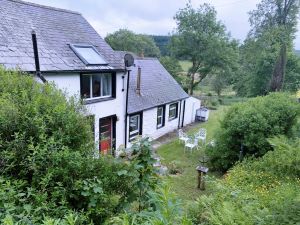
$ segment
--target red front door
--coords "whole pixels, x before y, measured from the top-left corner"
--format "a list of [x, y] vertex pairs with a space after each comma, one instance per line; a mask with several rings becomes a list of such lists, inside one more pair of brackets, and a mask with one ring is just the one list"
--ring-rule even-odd
[[106, 118], [100, 119], [100, 138], [99, 143], [100, 153], [104, 154], [111, 153], [112, 153], [112, 142], [113, 136], [112, 138], [113, 132], [113, 119], [110, 117]]

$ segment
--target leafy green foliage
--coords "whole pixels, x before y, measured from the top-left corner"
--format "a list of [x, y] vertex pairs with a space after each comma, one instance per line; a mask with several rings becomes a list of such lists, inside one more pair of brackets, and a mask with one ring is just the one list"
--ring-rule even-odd
[[300, 211], [300, 191], [299, 187], [300, 183], [300, 153], [299, 148], [300, 144], [299, 139], [294, 141], [287, 140], [283, 138], [275, 138], [270, 141], [275, 149], [269, 152], [260, 159], [249, 159], [237, 165], [227, 173], [222, 181], [212, 181], [217, 190], [214, 195], [200, 197], [195, 206], [191, 208], [190, 213], [194, 223], [199, 224], [222, 224], [226, 225], [235, 224], [245, 224], [249, 225], [260, 224], [265, 225], [272, 224], [276, 225], [287, 224], [298, 224], [300, 220], [299, 209]]
[[283, 90], [287, 91], [296, 92], [300, 89], [300, 58], [296, 55], [292, 53], [289, 53], [288, 56], [287, 64], [286, 68], [286, 72], [283, 85]]
[[152, 37], [148, 36], [149, 35], [137, 34], [133, 33], [133, 32], [126, 29], [121, 29], [109, 35], [105, 38], [105, 41], [115, 50], [124, 51], [128, 51], [136, 54], [139, 55], [143, 54], [148, 57], [159, 57], [160, 55], [160, 51], [158, 47], [156, 45]]
[[159, 58], [160, 62], [164, 67], [174, 78], [181, 86], [184, 86], [184, 83], [182, 74], [183, 70], [178, 60], [175, 58], [167, 56]]
[[[238, 72], [234, 73], [232, 77], [234, 85], [234, 89], [239, 96], [246, 96], [250, 97], [267, 94], [269, 91], [269, 86], [272, 78], [272, 74], [277, 57], [276, 53], [279, 51], [280, 47], [277, 42], [276, 33], [274, 34], [271, 32], [266, 32], [258, 38], [248, 38], [240, 48], [240, 67]], [[283, 89], [287, 91], [294, 91], [300, 88], [299, 82], [300, 66], [299, 68], [300, 59], [293, 53], [291, 49], [288, 49], [286, 69], [284, 78]]]
[[257, 9], [250, 12], [250, 22], [252, 28], [244, 44], [241, 48], [240, 55], [240, 69], [235, 80], [235, 88], [238, 94], [244, 96], [253, 96], [264, 95], [272, 91], [287, 90], [294, 91], [300, 86], [298, 81], [300, 72], [299, 65], [299, 59], [295, 55], [293, 47], [293, 41], [295, 38], [296, 27], [300, 4], [299, 0], [263, 0], [257, 5]]
[[252, 27], [250, 34], [253, 38], [258, 39], [266, 34], [271, 34], [270, 39], [271, 37], [272, 41], [278, 45], [278, 49], [274, 56], [275, 63], [273, 65], [272, 77], [269, 84], [268, 89], [271, 91], [277, 91], [282, 90], [283, 86], [284, 78], [286, 72], [287, 60], [287, 49], [292, 47], [292, 42], [295, 37], [300, 5], [300, 0], [263, 0], [257, 5], [257, 9], [250, 12], [250, 23]]
[[182, 205], [177, 199], [175, 194], [171, 192], [169, 187], [165, 185], [160, 186], [157, 191], [149, 193], [149, 199], [151, 199], [151, 207], [139, 213], [127, 213], [114, 218], [112, 220], [111, 224], [118, 225], [130, 224], [133, 225], [192, 225], [191, 221], [183, 214]]
[[125, 208], [129, 202], [130, 193], [136, 190], [134, 179], [129, 176], [118, 176], [119, 171], [130, 170], [131, 166], [108, 157], [97, 159], [93, 158], [94, 148], [89, 120], [84, 116], [84, 109], [80, 102], [73, 98], [69, 100], [51, 84], [39, 84], [31, 76], [15, 71], [6, 71], [0, 68], [0, 169], [1, 173], [0, 184], [0, 220], [10, 221], [7, 215], [11, 216], [13, 221], [28, 224], [37, 224], [45, 220], [45, 224], [50, 224], [57, 219], [62, 219], [67, 215], [74, 212], [78, 215], [78, 224], [86, 224], [92, 221], [99, 223], [103, 222], [109, 217]]
[[138, 209], [140, 211], [144, 209], [149, 203], [148, 193], [154, 190], [156, 183], [157, 185], [158, 179], [157, 174], [155, 170], [153, 165], [156, 161], [153, 156], [153, 152], [151, 144], [148, 138], [142, 138], [133, 144], [131, 148], [132, 152], [130, 158], [131, 163], [132, 171], [129, 175], [133, 177], [137, 188], [136, 196], [139, 204]]
[[[242, 153], [244, 156], [254, 156], [256, 157], [264, 155], [268, 151], [272, 149], [272, 146], [268, 143], [267, 139], [273, 136], [280, 135], [292, 136], [293, 127], [297, 122], [297, 118], [299, 115], [299, 104], [291, 97], [287, 94], [279, 93], [274, 93], [267, 96], [254, 98], [244, 103], [237, 104], [231, 107], [221, 122], [221, 129], [217, 137], [216, 143], [215, 147], [208, 148], [206, 152], [211, 159], [212, 166], [217, 169], [226, 170], [232, 166], [240, 157]], [[243, 152], [240, 154], [241, 147], [243, 147]]]
[[187, 74], [189, 81], [189, 88], [190, 94], [193, 94], [193, 89], [208, 75], [214, 74], [220, 71], [229, 71], [233, 70], [238, 59], [237, 42], [230, 40], [229, 34], [227, 34], [224, 26], [221, 22], [217, 20], [217, 14], [215, 9], [211, 6], [207, 4], [201, 5], [198, 9], [194, 9], [191, 4], [187, 4], [185, 8], [179, 10], [175, 16], [175, 18], [177, 25], [177, 29], [171, 40], [171, 47], [173, 54], [177, 57], [183, 57], [191, 61], [192, 65]]
[[211, 84], [210, 84], [213, 91], [215, 91], [220, 98], [223, 88], [224, 90], [227, 85], [228, 87], [228, 78], [227, 76], [223, 74], [222, 75], [218, 74], [220, 75], [215, 75], [211, 81]]
[[170, 56], [170, 51], [169, 46], [171, 38], [171, 36], [154, 35], [151, 35], [151, 36], [159, 49], [160, 49], [160, 52], [162, 56]]

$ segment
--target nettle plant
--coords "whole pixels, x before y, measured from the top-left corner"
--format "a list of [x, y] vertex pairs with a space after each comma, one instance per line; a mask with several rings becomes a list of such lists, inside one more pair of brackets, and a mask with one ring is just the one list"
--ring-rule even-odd
[[153, 165], [156, 161], [153, 155], [153, 151], [152, 146], [150, 141], [147, 137], [145, 138], [140, 138], [134, 142], [131, 148], [130, 154], [126, 158], [130, 163], [131, 170], [129, 171], [124, 170], [119, 172], [119, 175], [129, 176], [134, 178], [134, 182], [137, 187], [137, 191], [134, 193], [132, 193], [132, 197], [138, 201], [138, 210], [140, 211], [144, 209], [148, 206], [149, 193], [154, 190], [158, 182], [158, 176]]

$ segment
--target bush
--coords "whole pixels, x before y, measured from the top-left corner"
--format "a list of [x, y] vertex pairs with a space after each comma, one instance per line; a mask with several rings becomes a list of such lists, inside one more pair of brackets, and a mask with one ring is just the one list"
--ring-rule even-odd
[[141, 212], [137, 213], [135, 212], [122, 214], [112, 219], [110, 224], [117, 225], [131, 224], [132, 225], [147, 225], [151, 224], [164, 225], [192, 225], [191, 221], [184, 215], [182, 205], [179, 201], [176, 195], [172, 192], [168, 186], [164, 185], [158, 187], [158, 189], [154, 192], [149, 193], [149, 199], [151, 199], [152, 206], [145, 210]]
[[169, 174], [174, 175], [182, 174], [183, 173], [183, 169], [182, 168], [178, 162], [179, 161], [171, 161], [167, 166]]
[[258, 157], [263, 155], [273, 148], [266, 140], [270, 137], [277, 135], [283, 135], [292, 136], [293, 127], [297, 122], [297, 117], [299, 114], [299, 105], [293, 98], [286, 94], [282, 93], [274, 93], [267, 96], [255, 98], [243, 103], [239, 103], [231, 107], [221, 122], [221, 129], [216, 138], [216, 146], [208, 149], [206, 153], [210, 157], [213, 168], [222, 170], [226, 170], [232, 166], [235, 162], [239, 160], [241, 148], [242, 150], [242, 157], [251, 156]]
[[89, 121], [84, 115], [85, 111], [79, 100], [72, 98], [67, 100], [63, 93], [55, 88], [52, 84], [39, 84], [31, 76], [15, 71], [6, 71], [0, 68], [0, 169], [1, 173], [0, 184], [0, 220], [10, 221], [8, 215], [12, 216], [13, 221], [25, 221], [24, 224], [40, 224], [43, 220], [62, 219], [70, 213], [76, 212], [78, 218], [86, 224], [90, 221], [101, 223], [114, 214], [121, 211], [132, 201], [131, 194], [138, 189], [133, 177], [128, 175], [120, 175], [119, 171], [129, 171], [133, 168], [128, 163], [118, 162], [110, 157], [93, 158], [95, 150]]
[[88, 121], [83, 115], [84, 109], [78, 100], [71, 98], [68, 102], [64, 95], [51, 84], [42, 85], [38, 83], [31, 77], [26, 74], [12, 71], [7, 71], [0, 69], [0, 157], [1, 159], [0, 168], [4, 175], [11, 175], [17, 178], [26, 179], [30, 182], [35, 173], [39, 173], [47, 168], [49, 159], [52, 153], [64, 150], [71, 150], [74, 152], [78, 152], [82, 155], [89, 156], [93, 155], [93, 143], [91, 130]]
[[237, 165], [230, 170], [221, 181], [214, 181], [215, 190], [213, 195], [200, 197], [195, 205], [190, 210], [190, 216], [195, 224], [212, 225], [222, 224], [226, 225], [237, 224], [243, 224], [252, 225], [259, 224], [263, 225], [300, 224], [300, 191], [299, 187], [300, 183], [300, 138], [296, 141], [289, 141], [283, 138], [276, 138], [270, 142], [274, 146], [275, 150], [267, 153], [261, 158], [257, 159], [248, 159]]

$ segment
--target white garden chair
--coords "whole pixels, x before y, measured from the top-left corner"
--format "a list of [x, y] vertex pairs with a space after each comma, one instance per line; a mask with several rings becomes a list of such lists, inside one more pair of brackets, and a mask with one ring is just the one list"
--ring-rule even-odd
[[195, 134], [195, 138], [202, 141], [205, 146], [206, 140], [206, 129], [202, 128], [199, 129], [201, 130], [197, 131], [199, 132]]
[[198, 139], [196, 138], [193, 139], [189, 138], [185, 143], [184, 151], [185, 153], [186, 149], [189, 149], [192, 153], [193, 149], [198, 149]]
[[182, 131], [182, 129], [179, 129], [178, 131], [179, 141], [181, 141], [185, 143], [188, 139], [189, 139], [187, 134]]

